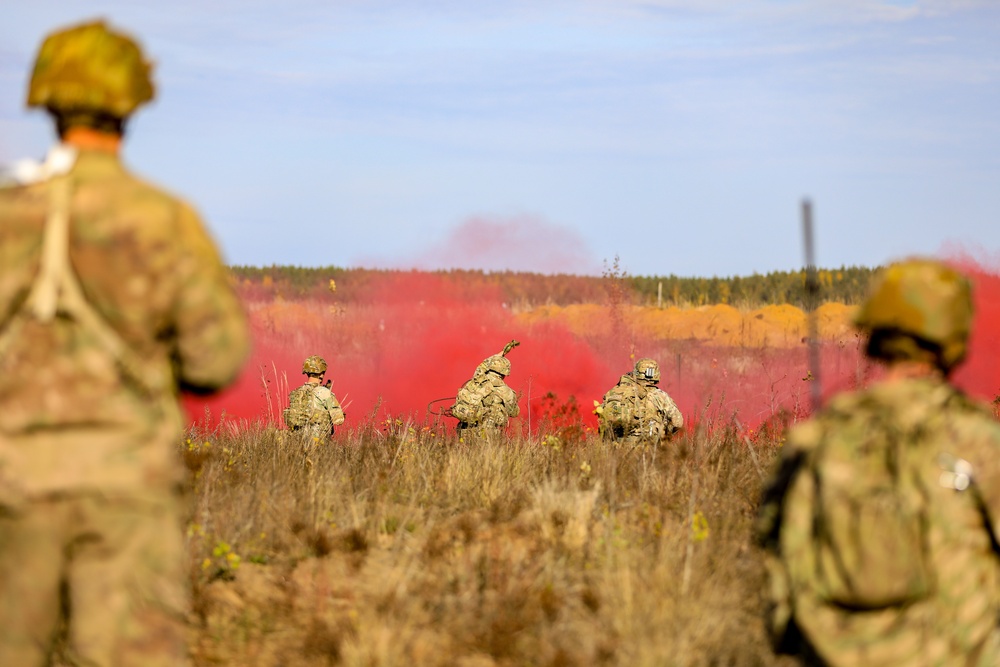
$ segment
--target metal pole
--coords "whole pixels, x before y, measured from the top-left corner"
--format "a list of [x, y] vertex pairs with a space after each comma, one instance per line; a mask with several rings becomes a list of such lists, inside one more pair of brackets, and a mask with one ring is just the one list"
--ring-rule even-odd
[[820, 349], [816, 309], [820, 289], [815, 262], [812, 205], [810, 199], [804, 199], [802, 203], [802, 218], [804, 247], [806, 266], [806, 278], [805, 282], [808, 329], [808, 360], [810, 377], [811, 401], [813, 413], [817, 412], [821, 407], [822, 400], [820, 374]]

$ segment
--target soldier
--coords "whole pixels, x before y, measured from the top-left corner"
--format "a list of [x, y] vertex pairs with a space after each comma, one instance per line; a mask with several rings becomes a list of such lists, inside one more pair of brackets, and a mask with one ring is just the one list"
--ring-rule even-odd
[[330, 381], [323, 385], [323, 380], [328, 367], [323, 358], [313, 355], [304, 360], [302, 371], [307, 377], [306, 383], [291, 392], [289, 396], [289, 408], [284, 410], [284, 419], [288, 427], [294, 431], [304, 430], [317, 439], [328, 439], [332, 434], [335, 426], [343, 424], [345, 420], [345, 414], [340, 404], [330, 389]]
[[886, 365], [885, 377], [870, 388], [837, 396], [815, 418], [790, 430], [774, 475], [766, 488], [758, 524], [758, 539], [766, 549], [772, 608], [770, 623], [777, 651], [802, 655], [809, 665], [1000, 665], [997, 620], [1000, 609], [1000, 555], [996, 536], [1000, 511], [1000, 428], [985, 407], [972, 402], [947, 381], [964, 356], [973, 312], [969, 282], [957, 272], [933, 260], [911, 260], [886, 268], [856, 318], [857, 327], [868, 336], [866, 354]]
[[510, 417], [515, 417], [520, 413], [516, 393], [505, 384], [504, 379], [511, 373], [511, 364], [506, 355], [520, 343], [513, 339], [500, 353], [492, 355], [478, 365], [473, 377], [458, 392], [455, 403], [448, 409], [448, 414], [460, 420], [457, 429], [478, 428], [486, 432], [499, 432], [506, 428]]
[[27, 105], [48, 110], [62, 142], [42, 165], [20, 165], [0, 192], [0, 665], [34, 667], [53, 663], [54, 644], [71, 664], [169, 666], [188, 664], [184, 633], [188, 599], [181, 491], [184, 475], [176, 452], [183, 425], [177, 399], [178, 388], [210, 392], [234, 381], [250, 348], [244, 313], [214, 245], [193, 208], [129, 174], [118, 157], [127, 118], [155, 94], [147, 62], [135, 41], [96, 22], [53, 33], [41, 45], [29, 86]]
[[622, 376], [617, 385], [606, 393], [601, 404], [595, 411], [598, 415], [599, 429], [605, 439], [632, 444], [657, 444], [683, 428], [683, 418], [677, 406], [667, 393], [657, 387], [661, 375], [658, 365], [653, 359], [645, 358], [637, 362], [633, 371]]

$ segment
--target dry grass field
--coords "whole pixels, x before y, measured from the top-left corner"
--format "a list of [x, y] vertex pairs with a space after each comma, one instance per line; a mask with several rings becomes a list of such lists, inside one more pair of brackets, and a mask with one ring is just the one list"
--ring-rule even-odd
[[[813, 379], [802, 338], [807, 334], [805, 314], [784, 304], [743, 311], [720, 305], [692, 309], [633, 307], [623, 300], [515, 311], [497, 299], [428, 274], [408, 273], [332, 288], [321, 299], [286, 301], [274, 295], [247, 299], [255, 342], [254, 356], [236, 387], [209, 401], [186, 403], [196, 426], [180, 449], [191, 474], [190, 571], [195, 603], [191, 642], [196, 664], [274, 667], [350, 666], [743, 666], [792, 664], [771, 654], [763, 626], [762, 561], [750, 537], [760, 490], [784, 433], [775, 416], [806, 417]], [[641, 355], [659, 359], [664, 388], [676, 399], [690, 427], [658, 450], [614, 447], [596, 439], [590, 407]], [[501, 440], [461, 439], [431, 414], [437, 397], [452, 396], [477, 363], [514, 337], [525, 343], [513, 354], [509, 384], [521, 397], [521, 414]], [[273, 426], [305, 355], [325, 356], [337, 395], [349, 406], [346, 426], [331, 442], [309, 442]], [[972, 264], [978, 312], [969, 361], [955, 377], [972, 394], [1000, 406], [1000, 278]], [[862, 340], [847, 328], [849, 308], [829, 303], [818, 310], [823, 394], [865, 385], [878, 375], [862, 357]]]
[[472, 667], [499, 665], [788, 665], [770, 654], [762, 622], [762, 567], [750, 535], [761, 483], [780, 444], [780, 435], [742, 431], [733, 425], [704, 423], [659, 449], [614, 447], [579, 429], [557, 429], [532, 439], [458, 438], [441, 425], [423, 426], [392, 419], [366, 425], [327, 442], [313, 442], [268, 426], [223, 429], [210, 434], [193, 432], [181, 452], [192, 474], [192, 512], [188, 531], [195, 614], [192, 641], [196, 665], [321, 666], [454, 665]]

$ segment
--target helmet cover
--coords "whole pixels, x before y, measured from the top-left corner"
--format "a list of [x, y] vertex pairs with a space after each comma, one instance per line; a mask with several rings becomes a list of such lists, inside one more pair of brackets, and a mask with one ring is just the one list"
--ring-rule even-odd
[[486, 372], [493, 371], [504, 377], [508, 376], [511, 371], [511, 362], [502, 354], [495, 354], [484, 360], [480, 365]]
[[118, 118], [125, 118], [139, 106], [154, 97], [154, 87], [150, 76], [151, 64], [146, 61], [138, 44], [128, 36], [109, 30], [102, 20], [79, 25], [50, 34], [42, 44], [36, 59], [28, 90], [27, 103], [28, 107], [43, 107], [55, 111], [65, 111], [101, 113]]
[[303, 362], [302, 372], [305, 374], [321, 374], [325, 373], [328, 367], [324, 359], [316, 355], [312, 355]]
[[636, 378], [648, 381], [654, 383], [660, 382], [660, 371], [656, 361], [649, 358], [644, 358], [637, 361], [635, 367], [634, 374]]
[[[966, 354], [973, 313], [970, 281], [963, 275], [939, 261], [927, 259], [915, 259], [894, 264], [886, 268], [876, 280], [870, 295], [860, 307], [855, 319], [855, 326], [871, 334], [910, 338], [936, 351], [939, 366], [948, 371], [960, 362]], [[913, 345], [914, 355], [901, 355], [917, 357], [918, 347]]]

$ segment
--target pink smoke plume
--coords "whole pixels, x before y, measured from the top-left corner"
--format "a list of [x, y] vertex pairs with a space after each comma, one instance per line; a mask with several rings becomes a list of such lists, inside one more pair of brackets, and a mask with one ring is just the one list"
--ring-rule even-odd
[[404, 261], [377, 259], [360, 261], [362, 265], [373, 265], [387, 268], [450, 269], [466, 269], [492, 271], [519, 271], [549, 274], [569, 274], [592, 275], [601, 273], [601, 265], [580, 235], [570, 227], [556, 224], [536, 216], [524, 215], [509, 218], [471, 217], [452, 229], [442, 241], [433, 244]]

